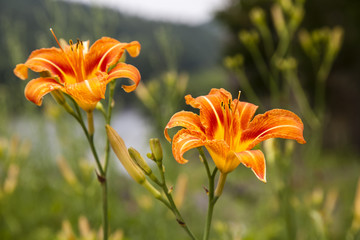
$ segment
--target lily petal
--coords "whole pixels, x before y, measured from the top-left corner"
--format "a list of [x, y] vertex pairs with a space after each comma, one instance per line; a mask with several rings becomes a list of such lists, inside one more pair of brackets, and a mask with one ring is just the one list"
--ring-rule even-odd
[[140, 73], [137, 68], [129, 64], [121, 63], [119, 63], [110, 71], [106, 81], [107, 83], [114, 79], [119, 78], [128, 78], [130, 79], [135, 83], [131, 85], [122, 85], [122, 88], [127, 92], [131, 92], [136, 89], [141, 79], [141, 77]]
[[175, 127], [180, 126], [192, 131], [199, 131], [204, 132], [204, 129], [201, 123], [199, 115], [196, 114], [192, 112], [186, 111], [180, 111], [172, 116], [165, 128], [164, 133], [165, 136], [168, 141], [171, 142], [171, 139], [168, 134], [168, 129]]
[[235, 151], [241, 151], [246, 149], [243, 149], [243, 144], [241, 144], [241, 136], [243, 131], [248, 128], [250, 121], [253, 117], [258, 107], [258, 106], [255, 105], [250, 103], [238, 101], [239, 100], [235, 99], [232, 105], [232, 109], [236, 109], [235, 112], [235, 116], [233, 116], [231, 125], [231, 129], [230, 129], [233, 140], [231, 148]]
[[227, 157], [227, 161], [231, 162], [238, 161], [245, 165], [246, 167], [251, 168], [254, 173], [258, 179], [264, 182], [266, 182], [266, 171], [265, 158], [263, 153], [259, 150], [248, 150], [250, 151], [236, 152], [230, 152]]
[[23, 80], [26, 80], [28, 77], [28, 67], [24, 64], [17, 64], [14, 70], [14, 74], [18, 77]]
[[[27, 68], [29, 68], [35, 72], [49, 71], [53, 77], [59, 77], [61, 83], [68, 82], [76, 82], [74, 72], [72, 67], [64, 52], [62, 50], [52, 47], [54, 48], [45, 48], [33, 51], [27, 60], [24, 64]], [[22, 79], [27, 78], [27, 72], [25, 75], [25, 67], [22, 65], [17, 65], [14, 71], [16, 75]]]
[[26, 85], [25, 90], [25, 96], [28, 100], [33, 102], [37, 105], [39, 106], [42, 104], [42, 100], [43, 96], [50, 92], [54, 90], [60, 89], [60, 90], [64, 91], [64, 87], [55, 80], [51, 78], [38, 78], [32, 80]]
[[183, 159], [183, 154], [189, 150], [194, 148], [199, 147], [204, 145], [205, 136], [199, 132], [192, 132], [187, 129], [182, 129], [174, 136], [172, 145], [172, 149], [173, 155], [176, 161], [182, 164], [183, 164], [189, 161], [184, 158]]
[[90, 111], [94, 109], [96, 105], [101, 99], [105, 98], [106, 84], [104, 80], [106, 74], [99, 72], [96, 77], [91, 79], [82, 81], [82, 82], [70, 84], [65, 84], [64, 86], [67, 93], [78, 103], [80, 107], [86, 111]]
[[251, 119], [252, 119], [258, 107], [258, 106], [255, 105], [247, 102], [242, 102], [235, 99], [233, 104], [232, 107], [235, 108], [236, 106], [236, 116], [234, 119], [239, 123], [238, 126], [234, 126], [234, 131], [236, 127], [240, 129], [243, 130], [247, 129]]
[[303, 131], [304, 127], [302, 121], [297, 115], [290, 111], [279, 109], [274, 109], [262, 114], [257, 115], [250, 123], [248, 128], [243, 133], [241, 137], [241, 141], [247, 143], [248, 145], [247, 149], [251, 149], [259, 143], [267, 139], [272, 138], [281, 138], [292, 139], [297, 141], [302, 144], [306, 143], [303, 137]]
[[223, 124], [225, 120], [225, 116], [226, 114], [224, 108], [222, 108], [223, 104], [228, 105], [230, 100], [232, 102], [232, 97], [230, 93], [223, 89], [212, 89], [208, 95], [194, 98], [190, 95], [185, 96], [186, 103], [192, 107], [200, 109], [200, 117], [202, 124], [205, 127], [207, 136], [210, 138], [220, 139], [223, 138], [224, 133], [224, 129]]
[[136, 57], [140, 52], [140, 43], [136, 41], [129, 43], [122, 43], [112, 38], [107, 37], [103, 37], [95, 42], [91, 47], [85, 57], [87, 59], [85, 69], [87, 75], [92, 75], [93, 71], [98, 71], [107, 72], [110, 66], [111, 66], [118, 62], [125, 50], [127, 50], [132, 57]]
[[234, 161], [230, 162], [231, 161], [226, 161], [227, 155], [230, 150], [230, 149], [227, 143], [223, 140], [207, 140], [205, 146], [214, 162], [217, 168], [223, 173], [227, 173], [232, 171], [239, 163], [238, 161]]

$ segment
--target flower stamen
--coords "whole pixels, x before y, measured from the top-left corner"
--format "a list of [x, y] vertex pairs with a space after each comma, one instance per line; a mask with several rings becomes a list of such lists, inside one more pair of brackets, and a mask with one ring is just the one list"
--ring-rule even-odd
[[[65, 52], [63, 48], [61, 46], [52, 28], [50, 28], [50, 30], [56, 41], [58, 45], [64, 54], [64, 55], [66, 58], [66, 59], [73, 70], [73, 71], [76, 75], [76, 70], [70, 60], [68, 56]], [[70, 41], [72, 42], [71, 39]], [[71, 44], [70, 46], [72, 46]]]
[[50, 30], [56, 41], [60, 49], [64, 52], [64, 51], [59, 42], [52, 28], [50, 28]]

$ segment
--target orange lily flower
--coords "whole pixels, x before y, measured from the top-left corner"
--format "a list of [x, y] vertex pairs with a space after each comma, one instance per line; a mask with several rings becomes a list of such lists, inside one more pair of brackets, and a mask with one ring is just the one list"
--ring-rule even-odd
[[208, 95], [194, 98], [190, 95], [185, 96], [186, 103], [192, 107], [200, 109], [199, 115], [186, 111], [181, 111], [173, 115], [165, 128], [165, 136], [170, 142], [171, 140], [168, 133], [168, 129], [178, 126], [184, 127], [175, 134], [173, 138], [172, 147], [173, 154], [176, 160], [180, 163], [185, 163], [188, 161], [182, 155], [189, 150], [201, 146], [205, 146], [212, 158], [216, 166], [220, 171], [224, 175], [232, 171], [241, 163], [250, 168], [261, 181], [266, 182], [266, 176], [265, 157], [261, 150], [251, 150], [259, 143], [270, 138], [280, 138], [293, 139], [303, 144], [306, 142], [303, 137], [303, 124], [300, 118], [295, 114], [287, 110], [275, 109], [253, 117], [258, 106], [246, 102], [242, 102], [237, 99], [232, 100], [231, 94], [227, 91], [223, 89], [212, 89]]
[[78, 104], [83, 109], [88, 112], [92, 111], [100, 100], [105, 97], [106, 85], [114, 79], [126, 77], [130, 79], [135, 83], [129, 86], [123, 85], [122, 87], [127, 92], [131, 92], [136, 88], [140, 81], [141, 77], [137, 68], [131, 65], [120, 62], [118, 63], [125, 50], [133, 57], [138, 56], [140, 51], [140, 44], [136, 41], [129, 43], [122, 43], [114, 39], [108, 37], [104, 37], [98, 40], [89, 48], [89, 41], [84, 42], [78, 41], [75, 45], [70, 40], [70, 45], [64, 44], [61, 45], [53, 33], [54, 36], [60, 48], [44, 48], [33, 51], [27, 60], [24, 64], [18, 64], [14, 70], [15, 75], [24, 80], [28, 78], [28, 69], [38, 72], [46, 71], [50, 73], [50, 77], [42, 77], [31, 80], [27, 85], [25, 89], [25, 95], [28, 100], [33, 102], [39, 106], [41, 105], [43, 96], [52, 91], [59, 90], [71, 96]]

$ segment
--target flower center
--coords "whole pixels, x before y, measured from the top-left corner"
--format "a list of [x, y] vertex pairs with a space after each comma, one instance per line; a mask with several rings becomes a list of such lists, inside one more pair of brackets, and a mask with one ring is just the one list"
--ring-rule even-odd
[[232, 128], [234, 128], [234, 122], [236, 119], [236, 114], [240, 96], [241, 91], [239, 91], [238, 97], [236, 103], [230, 99], [229, 99], [227, 104], [223, 102], [221, 102], [221, 106], [224, 118], [223, 121], [224, 139], [231, 149], [233, 149], [234, 145], [234, 138], [235, 140], [237, 130]]
[[83, 42], [78, 39], [76, 44], [73, 44], [72, 40], [69, 41], [70, 45], [70, 48], [71, 52], [65, 52], [58, 40], [52, 28], [50, 28], [50, 30], [56, 41], [59, 47], [62, 51], [67, 61], [73, 70], [73, 71], [75, 75], [76, 82], [81, 82], [85, 80], [85, 68], [84, 63], [85, 61], [84, 56], [85, 51], [86, 53], [86, 48], [84, 48]]

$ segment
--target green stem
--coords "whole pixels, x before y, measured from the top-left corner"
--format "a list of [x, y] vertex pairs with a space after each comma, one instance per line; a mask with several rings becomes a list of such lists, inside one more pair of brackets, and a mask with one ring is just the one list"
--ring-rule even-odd
[[[215, 192], [214, 189], [215, 187], [214, 182], [216, 174], [218, 169], [216, 167], [211, 174], [207, 159], [203, 150], [200, 146], [198, 150], [205, 166], [206, 171], [207, 173], [209, 185], [208, 194], [208, 208], [206, 220], [204, 230], [203, 236], [203, 240], [208, 240], [209, 238], [212, 220], [214, 207], [220, 195], [216, 195], [217, 189]], [[226, 178], [226, 174], [220, 174], [219, 184], [218, 185], [217, 190], [219, 187], [220, 184], [221, 186], [221, 190], [224, 186], [224, 185]]]
[[105, 174], [103, 169], [101, 163], [94, 145], [93, 139], [93, 135], [91, 136], [88, 131], [83, 120], [79, 107], [75, 101], [73, 100], [72, 100], [74, 103], [77, 115], [76, 113], [72, 114], [79, 123], [81, 126], [85, 134], [90, 146], [92, 153], [94, 157], [99, 171], [102, 177], [105, 177]]
[[316, 76], [316, 82], [315, 103], [315, 109], [320, 116], [322, 118], [325, 111], [325, 102], [326, 98], [325, 94], [326, 86], [326, 81], [328, 76], [331, 69], [332, 63], [334, 59], [331, 57], [329, 53], [327, 53], [322, 63], [321, 64]]
[[209, 196], [209, 203], [207, 215], [205, 227], [204, 231], [203, 240], [208, 240], [209, 238], [211, 226], [212, 221], [213, 211], [215, 204], [218, 198], [219, 197], [210, 198]]
[[268, 25], [261, 26], [263, 25], [258, 25], [260, 26], [257, 26], [264, 43], [264, 46], [267, 57], [270, 58], [274, 50], [273, 43], [273, 41], [270, 30], [269, 29], [267, 26]]
[[257, 68], [264, 83], [270, 90], [271, 95], [272, 99], [272, 104], [276, 105], [280, 101], [278, 100], [279, 92], [280, 92], [279, 87], [277, 83], [277, 78], [276, 80], [272, 72], [270, 71], [258, 47], [257, 46], [253, 46], [249, 48], [249, 51], [254, 61], [256, 68]]
[[105, 179], [102, 183], [101, 181], [102, 191], [103, 215], [103, 223], [104, 227], [103, 232], [103, 239], [106, 240], [108, 239], [108, 203], [107, 185], [106, 177]]
[[321, 124], [318, 118], [312, 109], [307, 98], [304, 90], [300, 83], [300, 82], [294, 70], [288, 70], [284, 73], [287, 81], [289, 85], [292, 89], [294, 93], [295, 98], [304, 116], [304, 117], [312, 129], [314, 130], [318, 129]]
[[207, 159], [204, 152], [202, 147], [198, 147], [198, 150], [203, 163], [204, 163], [208, 178], [210, 179], [211, 178], [211, 174]]
[[[103, 219], [103, 223], [104, 227], [103, 234], [103, 239], [106, 240], [108, 239], [108, 214], [107, 193], [107, 188], [106, 173], [103, 168], [102, 166], [95, 147], [94, 143], [93, 134], [90, 134], [84, 123], [78, 104], [71, 98], [73, 102], [76, 110], [76, 113], [70, 114], [78, 121], [82, 128], [85, 134], [96, 162], [98, 170], [101, 173], [98, 177], [100, 184], [101, 182], [102, 190], [102, 197]], [[90, 118], [88, 112], [88, 118], [89, 128], [93, 123], [89, 122], [93, 120], [92, 116], [92, 112]]]
[[[217, 190], [219, 187], [219, 183], [217, 188], [214, 193], [214, 181], [216, 173], [217, 168], [216, 167], [212, 175], [210, 175], [209, 180], [208, 207], [206, 221], [204, 229], [203, 240], [208, 240], [209, 238], [212, 220], [213, 214], [213, 210], [216, 203], [220, 195], [217, 195]], [[220, 174], [220, 178], [221, 180], [223, 175], [225, 175], [225, 178], [223, 178], [224, 181], [223, 181], [221, 189], [223, 188], [225, 182], [226, 176], [226, 174]]]
[[88, 127], [88, 132], [91, 138], [92, 136], [93, 138], [94, 132], [94, 124], [93, 115], [93, 111], [89, 111], [88, 113], [87, 111]]
[[218, 182], [217, 187], [215, 191], [215, 197], [220, 197], [221, 195], [226, 181], [227, 173], [220, 173], [220, 176]]
[[177, 221], [179, 224], [186, 232], [192, 240], [196, 240], [197, 239], [192, 232], [188, 227], [180, 212], [179, 211], [167, 186], [162, 164], [161, 163], [157, 165], [159, 169], [161, 177], [161, 188], [162, 188], [165, 195], [168, 200], [168, 203], [162, 200], [163, 203], [172, 211], [175, 216]]
[[[113, 81], [109, 83], [110, 88], [109, 89], [109, 94], [106, 118], [106, 124], [110, 125], [111, 118], [112, 114], [113, 104], [112, 104], [116, 82], [114, 79]], [[107, 173], [109, 158], [110, 148], [110, 144], [108, 139], [106, 140], [105, 155], [104, 170], [105, 174]]]
[[[103, 221], [104, 227], [103, 236], [103, 240], [107, 240], [108, 238], [108, 233], [109, 229], [108, 224], [108, 203], [107, 182], [107, 175], [108, 165], [110, 153], [110, 143], [108, 138], [106, 138], [105, 157], [105, 159], [103, 171], [103, 176], [105, 180], [104, 182], [101, 182], [102, 186], [103, 204]], [[109, 83], [110, 89], [109, 87], [108, 107], [106, 117], [106, 124], [110, 124], [112, 114], [113, 104], [112, 104], [116, 82], [117, 81], [113, 81]]]

